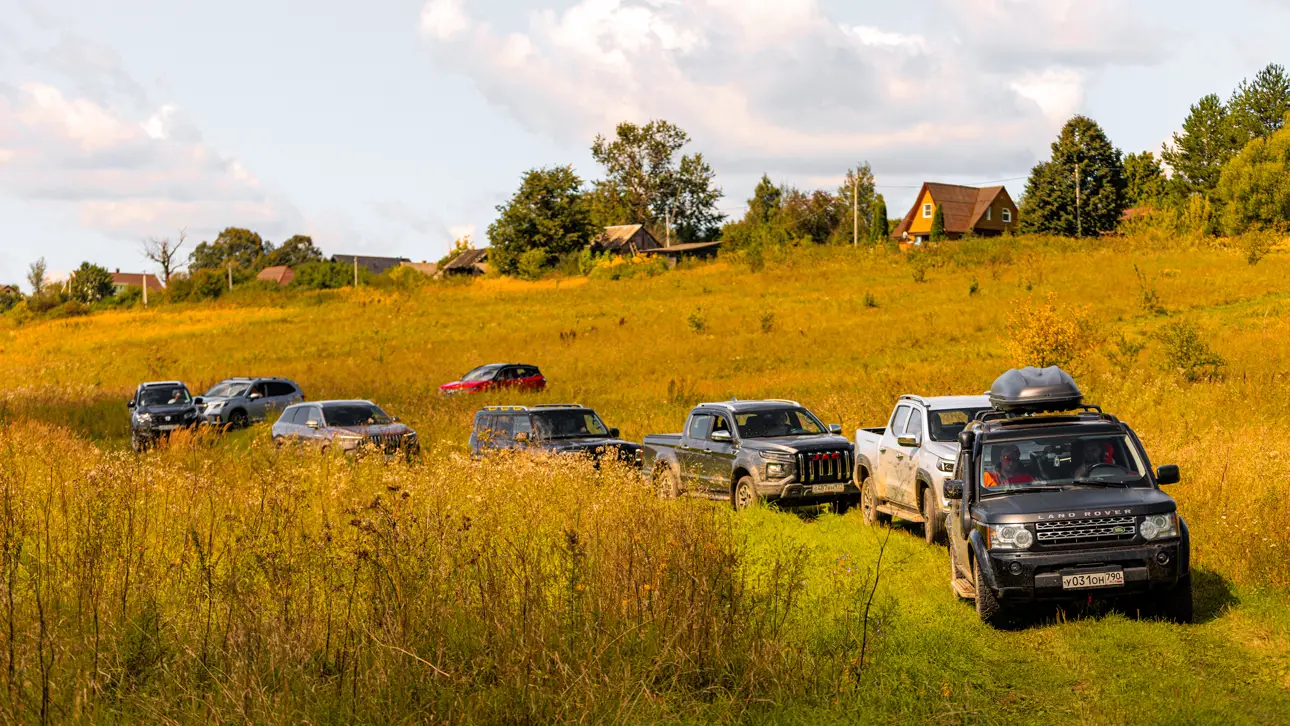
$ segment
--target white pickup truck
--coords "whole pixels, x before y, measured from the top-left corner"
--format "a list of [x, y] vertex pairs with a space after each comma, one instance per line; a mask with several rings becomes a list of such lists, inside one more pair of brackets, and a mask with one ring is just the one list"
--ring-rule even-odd
[[924, 524], [925, 539], [930, 543], [941, 541], [944, 531], [944, 518], [950, 504], [944, 498], [943, 481], [952, 478], [959, 449], [957, 436], [978, 413], [991, 407], [987, 396], [924, 397], [904, 394], [898, 401], [886, 427], [857, 429], [854, 453], [856, 485], [861, 488], [861, 505], [866, 523], [887, 522], [893, 516], [907, 521]]

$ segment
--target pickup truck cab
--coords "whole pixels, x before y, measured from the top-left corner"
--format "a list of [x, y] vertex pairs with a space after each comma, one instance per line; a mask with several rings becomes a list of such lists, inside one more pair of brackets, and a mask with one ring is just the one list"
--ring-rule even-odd
[[925, 538], [930, 543], [941, 541], [944, 533], [944, 517], [950, 504], [944, 497], [943, 482], [951, 477], [959, 450], [958, 435], [975, 416], [991, 407], [987, 396], [959, 396], [927, 397], [904, 395], [899, 398], [886, 427], [858, 429], [855, 440], [855, 481], [862, 491], [862, 506], [866, 523], [887, 522], [893, 515], [905, 520], [923, 524]]
[[683, 433], [647, 435], [643, 443], [643, 469], [665, 497], [676, 497], [683, 493], [731, 502], [736, 509], [744, 509], [760, 500], [787, 506], [830, 504], [840, 513], [859, 500], [859, 491], [851, 481], [852, 457], [850, 442], [840, 434], [841, 425], [825, 426], [814, 414], [796, 402], [783, 400], [737, 401], [701, 404], [689, 414]]
[[1189, 531], [1172, 498], [1159, 488], [1180, 480], [1177, 466], [1153, 467], [1138, 437], [1129, 426], [1096, 407], [1082, 404], [1082, 395], [1070, 376], [1056, 368], [1028, 368], [1006, 372], [992, 387], [991, 400], [995, 410], [980, 415], [960, 433], [961, 450], [956, 465], [956, 478], [945, 483], [946, 496], [953, 502], [947, 518], [951, 587], [961, 598], [974, 599], [979, 617], [991, 625], [1007, 624], [1015, 607], [1036, 601], [1127, 600], [1138, 610], [1183, 623], [1192, 619]]

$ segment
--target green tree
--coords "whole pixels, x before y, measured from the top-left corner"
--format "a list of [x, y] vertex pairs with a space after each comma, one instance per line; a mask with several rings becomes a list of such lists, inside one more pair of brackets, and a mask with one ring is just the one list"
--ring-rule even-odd
[[105, 268], [84, 261], [79, 268], [72, 273], [69, 283], [70, 296], [73, 300], [86, 304], [94, 303], [113, 295], [114, 287], [111, 274]]
[[1051, 160], [1036, 165], [1026, 186], [1021, 213], [1023, 231], [1072, 236], [1086, 236], [1114, 230], [1125, 207], [1125, 185], [1122, 155], [1119, 149], [1115, 148], [1097, 123], [1085, 116], [1076, 116], [1067, 122], [1051, 147]]
[[1161, 159], [1172, 169], [1171, 186], [1176, 196], [1183, 198], [1195, 193], [1208, 194], [1215, 189], [1223, 166], [1239, 147], [1227, 109], [1216, 94], [1209, 94], [1192, 106], [1183, 124], [1182, 133], [1173, 133], [1173, 142], [1162, 147]]
[[236, 269], [244, 273], [253, 273], [264, 267], [264, 258], [268, 250], [260, 235], [247, 229], [230, 227], [223, 230], [214, 242], [201, 242], [190, 255], [189, 270], [212, 269], [222, 269], [230, 264]]
[[311, 237], [303, 235], [295, 235], [288, 239], [279, 246], [270, 248], [271, 250], [264, 257], [262, 267], [285, 265], [283, 266], [295, 267], [306, 263], [319, 261], [323, 260], [323, 253], [315, 246]]
[[1160, 204], [1165, 194], [1167, 180], [1159, 163], [1154, 155], [1148, 151], [1126, 155], [1124, 159], [1125, 193], [1126, 204], [1130, 206], [1148, 206]]
[[753, 195], [748, 201], [748, 208], [743, 221], [755, 224], [768, 224], [778, 215], [784, 195], [783, 189], [772, 182], [768, 175], [764, 174], [754, 190]]
[[878, 194], [874, 197], [871, 207], [870, 219], [871, 223], [869, 240], [876, 244], [885, 242], [890, 233], [887, 208], [883, 195]]
[[1286, 116], [1290, 111], [1290, 79], [1281, 65], [1269, 64], [1251, 80], [1242, 81], [1228, 105], [1232, 128], [1236, 138], [1237, 148], [1254, 139], [1268, 137], [1280, 130], [1286, 124]]
[[1290, 128], [1285, 128], [1266, 138], [1255, 138], [1223, 168], [1216, 196], [1225, 204], [1222, 214], [1223, 226], [1229, 234], [1237, 234], [1253, 230], [1285, 227], [1290, 224]]
[[780, 213], [792, 237], [796, 239], [808, 239], [817, 244], [829, 243], [834, 235], [839, 232], [844, 213], [840, 199], [824, 190], [816, 190], [808, 194], [804, 191], [789, 187], [784, 190]]
[[560, 255], [581, 250], [590, 243], [594, 232], [588, 201], [582, 192], [582, 181], [569, 166], [530, 170], [524, 175], [520, 188], [508, 202], [497, 207], [500, 216], [489, 226], [488, 234], [491, 245], [490, 262], [504, 275], [518, 272], [521, 255], [532, 250], [544, 250], [548, 266]]
[[654, 120], [642, 126], [627, 122], [619, 124], [612, 139], [598, 135], [592, 145], [592, 157], [605, 168], [606, 179], [596, 182], [590, 205], [597, 225], [640, 224], [655, 228], [670, 223], [678, 239], [689, 241], [709, 240], [716, 235], [723, 217], [715, 208], [723, 193], [714, 185], [715, 173], [700, 154], [676, 156], [691, 139], [682, 129], [664, 120]]
[[[844, 180], [839, 186], [835, 195], [839, 209], [839, 219], [834, 231], [832, 240], [834, 244], [853, 244], [858, 226], [858, 240], [869, 240], [872, 221], [870, 210], [875, 194], [874, 178], [870, 164], [865, 162], [848, 171]], [[859, 219], [856, 225], [857, 212]]]
[[931, 226], [929, 239], [933, 242], [943, 241], [947, 238], [945, 228], [943, 205], [937, 204], [935, 207]]
[[[352, 285], [354, 281], [354, 267], [350, 264], [325, 260], [307, 261], [294, 270], [295, 276], [292, 282], [293, 286], [310, 290], [337, 289]], [[369, 271], [359, 266], [359, 283], [370, 281], [371, 276]]]
[[30, 264], [26, 278], [31, 288], [33, 296], [39, 296], [44, 290], [47, 283], [47, 265], [44, 257], [42, 257]]

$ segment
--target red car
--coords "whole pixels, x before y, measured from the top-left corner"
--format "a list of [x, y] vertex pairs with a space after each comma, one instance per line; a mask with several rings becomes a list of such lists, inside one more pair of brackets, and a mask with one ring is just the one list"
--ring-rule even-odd
[[490, 364], [475, 368], [458, 380], [441, 386], [439, 391], [443, 394], [476, 393], [504, 388], [528, 391], [543, 391], [547, 381], [536, 366], [521, 364]]

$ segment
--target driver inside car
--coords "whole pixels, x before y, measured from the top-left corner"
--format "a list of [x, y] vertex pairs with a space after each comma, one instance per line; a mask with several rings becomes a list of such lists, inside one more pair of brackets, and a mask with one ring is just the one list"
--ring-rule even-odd
[[1023, 467], [1019, 448], [1015, 445], [1008, 445], [1002, 448], [999, 458], [999, 471], [995, 472], [987, 471], [984, 475], [983, 486], [988, 487], [1003, 485], [1025, 484], [1034, 482], [1034, 477], [1027, 473]]
[[1109, 442], [1104, 443], [1092, 440], [1085, 440], [1081, 445], [1082, 462], [1073, 474], [1075, 479], [1087, 477], [1092, 468], [1100, 464], [1114, 464], [1113, 449]]

